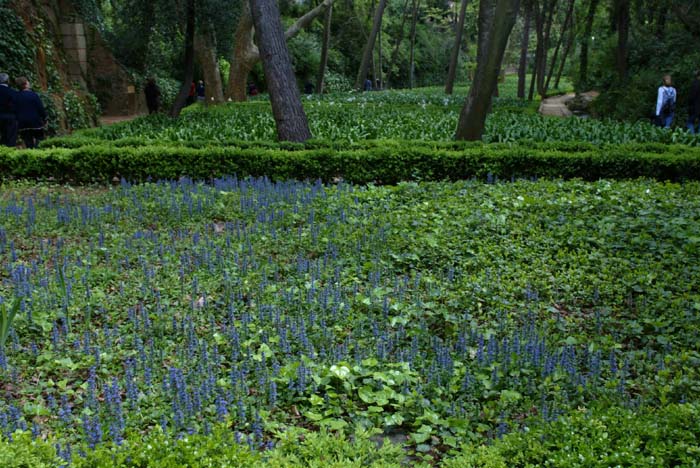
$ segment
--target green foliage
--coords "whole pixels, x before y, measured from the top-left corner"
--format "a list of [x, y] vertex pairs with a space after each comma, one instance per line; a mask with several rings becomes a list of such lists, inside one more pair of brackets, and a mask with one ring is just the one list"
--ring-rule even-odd
[[97, 117], [100, 113], [99, 108], [99, 104], [95, 96], [90, 94], [82, 97], [72, 91], [67, 91], [63, 97], [63, 103], [67, 126], [69, 130], [76, 130], [93, 127], [97, 122]]
[[47, 116], [47, 135], [56, 135], [60, 132], [61, 119], [65, 114], [61, 112], [56, 104], [56, 100], [59, 97], [50, 92], [37, 91], [37, 92], [44, 106]]
[[20, 76], [26, 76], [33, 80], [33, 75], [35, 56], [35, 47], [27, 32], [24, 22], [8, 4], [9, 0], [0, 0], [0, 40], [0, 72], [4, 72], [9, 74], [13, 78]]
[[[660, 38], [659, 27], [652, 21], [640, 24], [636, 23], [633, 16], [632, 28], [638, 32], [630, 35], [629, 54], [628, 64], [629, 68], [628, 78], [620, 81], [614, 60], [617, 43], [616, 34], [606, 38], [596, 39], [595, 47], [591, 49], [591, 58], [589, 78], [591, 88], [599, 90], [603, 93], [595, 102], [595, 110], [600, 116], [623, 120], [648, 119], [655, 111], [656, 93], [664, 74], [671, 74], [678, 92], [678, 101], [675, 125], [684, 128], [687, 115], [687, 99], [692, 81], [700, 63], [700, 53], [695, 45], [696, 39], [692, 35], [669, 20], [669, 24], [663, 28], [665, 32]], [[641, 9], [646, 8], [640, 4]]]
[[15, 317], [20, 307], [20, 299], [16, 298], [9, 307], [5, 302], [0, 302], [0, 352], [4, 352], [4, 348], [12, 326]]
[[[258, 459], [270, 466], [394, 465], [403, 461], [401, 449], [390, 445], [378, 452], [366, 437], [403, 444], [409, 460], [458, 456], [463, 443], [483, 444], [507, 433], [547, 434], [547, 423], [559, 420], [551, 438], [534, 436], [521, 444], [533, 460], [559, 443], [567, 429], [577, 434], [571, 443], [600, 449], [597, 411], [575, 419], [579, 407], [622, 415], [642, 421], [639, 440], [661, 440], [672, 426], [674, 447], [696, 439], [698, 410], [672, 417], [656, 431], [645, 412], [699, 399], [700, 351], [698, 347], [700, 203], [700, 183], [550, 181], [406, 183], [390, 186], [308, 183], [227, 177], [199, 185], [187, 180], [107, 187], [74, 187], [5, 182], [0, 199], [0, 260], [11, 272], [0, 285], [2, 297], [32, 293], [14, 322], [11, 343], [0, 361], [0, 377], [13, 375], [12, 395], [0, 394], [0, 430], [6, 437], [31, 426], [64, 456], [68, 442], [73, 448], [73, 463], [81, 467], [77, 452], [86, 451], [85, 466], [171, 466], [221, 466], [227, 459], [254, 466]], [[638, 445], [640, 454], [661, 454], [660, 449]], [[308, 151], [301, 145], [287, 145], [287, 154]], [[249, 147], [248, 152], [269, 159], [259, 148]], [[663, 145], [647, 145], [647, 151], [663, 151]], [[301, 426], [319, 434], [300, 433]]]
[[[271, 467], [280, 468], [304, 467], [315, 468], [364, 468], [399, 468], [404, 454], [400, 446], [386, 443], [380, 448], [364, 434], [358, 432], [352, 440], [342, 434], [333, 434], [325, 431], [311, 432], [291, 428], [283, 433], [279, 442], [274, 449], [263, 452], [254, 451], [235, 440], [234, 433], [224, 425], [216, 425], [210, 435], [194, 434], [174, 440], [157, 428], [145, 435], [133, 433], [119, 445], [107, 444], [86, 452], [85, 456], [75, 456], [70, 466], [74, 468], [199, 468], [203, 467], [234, 468], [240, 467], [257, 468]], [[0, 461], [2, 468], [57, 468], [66, 462], [57, 455], [54, 445], [50, 442], [32, 438], [29, 433], [16, 431], [12, 436], [12, 442], [0, 437]]]
[[135, 433], [120, 446], [106, 445], [89, 452], [85, 458], [77, 458], [73, 466], [77, 468], [105, 468], [109, 467], [132, 468], [188, 468], [211, 467], [232, 468], [244, 466], [249, 467], [262, 466], [262, 456], [235, 441], [233, 433], [227, 427], [217, 426], [212, 433], [206, 436], [195, 434], [174, 440], [158, 429], [151, 431], [145, 437]]
[[38, 439], [33, 439], [29, 432], [18, 432], [13, 433], [11, 442], [5, 436], [0, 436], [0, 465], [4, 468], [56, 468], [65, 465], [65, 461], [58, 456], [54, 447], [51, 443]]
[[140, 142], [138, 146], [130, 146], [136, 141], [129, 139], [121, 146], [105, 144], [91, 144], [71, 149], [62, 148], [24, 151], [0, 150], [0, 167], [5, 177], [20, 178], [28, 177], [37, 178], [50, 177], [77, 182], [105, 182], [121, 177], [131, 180], [144, 180], [148, 178], [177, 178], [185, 175], [199, 180], [233, 174], [240, 176], [268, 176], [278, 181], [295, 177], [330, 181], [340, 178], [353, 183], [375, 182], [389, 184], [405, 180], [450, 180], [493, 177], [507, 178], [554, 177], [583, 179], [648, 177], [660, 180], [700, 180], [700, 156], [697, 150], [678, 146], [667, 152], [659, 152], [657, 147], [644, 145], [609, 145], [598, 147], [574, 143], [566, 144], [483, 145], [439, 145], [435, 143], [416, 141], [372, 141], [343, 148], [312, 141], [308, 150], [302, 146], [258, 147], [215, 146], [200, 141], [186, 146], [157, 145]]
[[554, 423], [532, 426], [523, 431], [507, 435], [490, 446], [469, 445], [462, 448], [463, 454], [446, 461], [442, 466], [446, 468], [505, 468], [509, 466], [546, 466], [566, 468], [576, 468], [623, 466], [647, 467], [666, 466], [679, 466], [694, 467], [699, 466], [700, 454], [700, 409], [696, 403], [669, 406], [654, 410], [637, 411], [625, 408], [598, 410], [582, 410], [563, 417]]
[[330, 69], [325, 72], [324, 77], [324, 93], [339, 93], [348, 92], [353, 89], [353, 84], [351, 80], [345, 76]]
[[[305, 108], [313, 135], [318, 138], [354, 142], [369, 139], [391, 139], [444, 141], [453, 139], [465, 91], [463, 87], [453, 96], [445, 96], [433, 89], [408, 92], [404, 91], [330, 94], [321, 96], [313, 95], [304, 99]], [[679, 143], [693, 145], [700, 143], [700, 137], [692, 135], [680, 128], [672, 131], [656, 127], [647, 122], [626, 123], [609, 120], [552, 118], [536, 115], [532, 104], [507, 97], [495, 100], [494, 111], [487, 119], [484, 142], [515, 142], [525, 140], [542, 142], [565, 141], [579, 141], [597, 144], [639, 142]], [[268, 101], [255, 101], [241, 104], [229, 104], [212, 108], [196, 108], [177, 119], [168, 119], [161, 116], [138, 119], [132, 122], [89, 131], [85, 134], [108, 140], [136, 136], [162, 142], [180, 142], [196, 140], [219, 142], [234, 140], [274, 140], [276, 136], [272, 114]]]
[[306, 32], [302, 31], [287, 43], [295, 73], [298, 78], [300, 87], [308, 80], [314, 82], [319, 68], [320, 62], [321, 44], [316, 36]]

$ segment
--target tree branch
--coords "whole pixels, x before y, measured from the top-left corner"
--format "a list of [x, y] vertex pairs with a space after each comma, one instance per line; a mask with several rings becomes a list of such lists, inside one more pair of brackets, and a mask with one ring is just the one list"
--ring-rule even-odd
[[326, 8], [332, 4], [334, 0], [323, 0], [318, 6], [311, 10], [301, 17], [285, 31], [284, 37], [287, 41], [297, 35], [302, 29], [306, 27], [318, 16], [325, 11]]

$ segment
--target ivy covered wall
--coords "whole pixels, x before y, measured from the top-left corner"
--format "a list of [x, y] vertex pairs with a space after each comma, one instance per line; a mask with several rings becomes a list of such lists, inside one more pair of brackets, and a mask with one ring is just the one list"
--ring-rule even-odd
[[[126, 91], [129, 84], [128, 75], [104, 46], [99, 35], [86, 26], [84, 51], [87, 55], [87, 65], [84, 70], [76, 72], [75, 58], [70, 56], [75, 46], [65, 34], [66, 24], [80, 24], [82, 20], [69, 0], [0, 0], [0, 70], [9, 74], [12, 81], [19, 76], [27, 76], [34, 90], [41, 96], [49, 114], [49, 133], [66, 133], [70, 131], [95, 125], [103, 107], [114, 113], [127, 113], [131, 110], [124, 107], [125, 98], [114, 94], [115, 82]], [[108, 81], [97, 75], [101, 69], [107, 69], [113, 79]], [[106, 83], [111, 87], [102, 90]]]

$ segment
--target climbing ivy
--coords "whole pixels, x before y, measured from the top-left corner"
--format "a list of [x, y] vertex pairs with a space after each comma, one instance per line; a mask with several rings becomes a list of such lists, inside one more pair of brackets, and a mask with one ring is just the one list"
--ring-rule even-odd
[[11, 77], [26, 76], [32, 81], [34, 77], [35, 46], [28, 35], [24, 24], [15, 11], [10, 8], [8, 0], [0, 0], [0, 42], [0, 63], [2, 68], [2, 72], [8, 73]]
[[95, 96], [91, 94], [82, 97], [72, 91], [67, 91], [63, 97], [63, 105], [66, 121], [69, 130], [76, 130], [93, 126], [97, 115], [99, 115], [99, 104]]

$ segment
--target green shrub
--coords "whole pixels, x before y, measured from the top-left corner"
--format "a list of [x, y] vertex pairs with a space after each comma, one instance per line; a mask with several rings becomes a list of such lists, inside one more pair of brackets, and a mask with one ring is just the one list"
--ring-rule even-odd
[[629, 409], [617, 408], [600, 411], [583, 411], [561, 418], [554, 423], [532, 427], [528, 431], [509, 434], [488, 447], [471, 445], [463, 447], [461, 455], [445, 461], [443, 467], [450, 468], [482, 467], [487, 468], [542, 466], [574, 468], [621, 466], [645, 467], [668, 466], [700, 467], [700, 407], [696, 404], [680, 404], [639, 413]]
[[32, 439], [31, 435], [27, 432], [15, 432], [10, 441], [0, 435], [0, 465], [4, 468], [51, 468], [60, 466], [64, 464], [63, 460], [59, 458], [54, 447], [51, 443], [38, 439]]
[[[201, 142], [192, 142], [187, 145], [140, 145], [140, 139], [126, 141], [119, 140], [112, 144], [88, 144], [74, 148], [48, 148], [41, 150], [17, 151], [0, 148], [0, 169], [7, 178], [49, 178], [79, 182], [108, 182], [116, 177], [134, 181], [150, 179], [175, 179], [186, 176], [196, 179], [207, 179], [228, 175], [249, 176], [267, 176], [275, 180], [296, 179], [346, 180], [350, 182], [392, 184], [406, 180], [451, 180], [494, 177], [504, 179], [542, 177], [594, 180], [602, 178], [621, 179], [644, 177], [660, 180], [700, 180], [700, 148], [670, 147], [665, 153], [656, 145], [607, 145], [600, 147], [578, 143], [550, 144], [528, 143], [521, 145], [446, 142], [442, 143], [430, 142], [368, 141], [346, 146], [311, 140], [307, 146], [296, 143], [263, 144], [259, 145], [241, 142], [236, 146], [217, 146]], [[58, 140], [72, 146], [71, 140]]]

